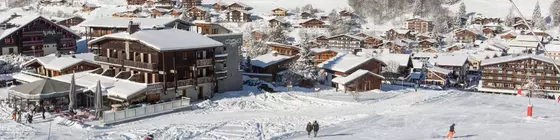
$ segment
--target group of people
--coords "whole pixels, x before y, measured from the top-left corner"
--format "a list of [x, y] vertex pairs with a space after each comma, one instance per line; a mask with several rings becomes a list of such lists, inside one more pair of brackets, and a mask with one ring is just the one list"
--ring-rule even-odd
[[319, 123], [318, 125], [317, 121], [312, 122], [314, 123], [308, 122], [306, 129], [306, 130], [308, 133], [308, 137], [310, 137], [311, 133], [312, 130], [314, 133], [314, 137], [316, 137], [319, 129]]
[[[37, 112], [41, 111], [42, 117], [44, 119], [46, 119], [45, 114], [46, 110], [46, 106], [45, 108], [37, 107], [34, 106], [30, 108], [31, 112], [27, 112], [24, 116], [29, 124], [31, 124], [33, 121], [33, 117]], [[11, 115], [12, 119], [13, 120], [17, 122], [21, 122], [22, 114], [22, 110], [17, 110], [19, 109], [15, 108]]]

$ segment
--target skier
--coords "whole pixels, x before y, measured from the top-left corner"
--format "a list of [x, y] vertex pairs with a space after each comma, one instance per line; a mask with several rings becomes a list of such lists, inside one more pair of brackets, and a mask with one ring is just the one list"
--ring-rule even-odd
[[316, 137], [319, 129], [319, 123], [318, 125], [317, 121], [314, 121], [313, 125], [314, 137]]
[[313, 130], [313, 126], [311, 122], [308, 122], [307, 126], [306, 127], [306, 131], [308, 132], [308, 136], [309, 138], [312, 130]]
[[454, 126], [455, 128], [455, 124], [453, 123], [450, 127], [450, 129], [446, 138], [449, 138], [451, 140], [453, 137], [455, 133]]
[[149, 134], [151, 135], [148, 135], [148, 136], [143, 139], [145, 140], [153, 140], [153, 135]]
[[27, 115], [28, 123], [31, 124], [33, 120], [33, 115], [29, 113]]
[[18, 111], [18, 113], [17, 122], [21, 122], [21, 118], [22, 116], [21, 111]]
[[15, 121], [17, 121], [16, 115], [16, 111], [13, 111], [12, 115], [12, 119]]

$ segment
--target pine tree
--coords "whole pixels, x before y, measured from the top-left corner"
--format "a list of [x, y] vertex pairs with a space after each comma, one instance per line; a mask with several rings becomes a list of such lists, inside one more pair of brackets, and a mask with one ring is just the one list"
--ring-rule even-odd
[[512, 7], [514, 6], [510, 7], [508, 15], [506, 16], [505, 21], [506, 26], [513, 26], [515, 23], [515, 18], [514, 7]]
[[179, 18], [180, 19], [186, 21], [190, 21], [190, 17], [188, 16], [188, 12], [185, 10], [184, 9], [182, 13]]
[[311, 46], [306, 39], [305, 43], [300, 44], [300, 48], [301, 48], [299, 53], [300, 57], [297, 59], [295, 63], [293, 63], [289, 69], [293, 79], [300, 82], [300, 86], [301, 85], [305, 87], [312, 87], [317, 79], [318, 77], [317, 71], [314, 65], [314, 63], [313, 59], [314, 55], [311, 50]]
[[245, 67], [244, 65], [245, 69], [244, 68], [245, 72], [250, 72], [248, 73], [252, 72], [252, 70], [251, 57], [249, 56], [247, 56], [245, 62]]
[[464, 26], [463, 25], [463, 21], [466, 17], [466, 7], [464, 3], [461, 3], [460, 8], [457, 14], [456, 21], [456, 25], [458, 25], [460, 27]]
[[532, 20], [534, 24], [534, 27], [541, 30], [545, 30], [545, 22], [541, 15], [541, 12], [539, 2], [537, 1], [533, 14]]
[[422, 14], [422, 0], [415, 0], [413, 4], [413, 8], [414, 12], [413, 11], [413, 16], [418, 17], [416, 16], [421, 16]]
[[288, 33], [286, 28], [282, 26], [275, 26], [271, 29], [269, 29], [268, 34], [268, 38], [264, 40], [266, 40], [271, 42], [282, 43], [286, 43], [288, 37], [287, 34]]
[[554, 0], [554, 1], [551, 5], [549, 11], [552, 16], [552, 22], [554, 26], [556, 26], [560, 25], [560, 0]]

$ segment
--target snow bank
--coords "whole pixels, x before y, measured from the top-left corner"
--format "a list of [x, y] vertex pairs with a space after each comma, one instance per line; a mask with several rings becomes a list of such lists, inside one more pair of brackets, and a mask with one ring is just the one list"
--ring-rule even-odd
[[[509, 12], [509, 8], [513, 5], [507, 0], [462, 0], [465, 4], [467, 13], [475, 12], [480, 13], [484, 16], [488, 17], [492, 17], [505, 18]], [[550, 5], [552, 4], [553, 0], [513, 0], [516, 4], [524, 16], [528, 18], [531, 17], [537, 2], [538, 1], [541, 7], [543, 17], [550, 15], [549, 12]], [[452, 12], [457, 12], [461, 3], [462, 2], [452, 5], [449, 7]], [[517, 15], [517, 12], [514, 13]]]

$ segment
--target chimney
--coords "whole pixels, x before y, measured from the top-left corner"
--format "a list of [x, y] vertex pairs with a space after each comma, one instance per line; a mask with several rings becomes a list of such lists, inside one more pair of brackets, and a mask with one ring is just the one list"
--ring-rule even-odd
[[274, 51], [272, 51], [272, 56], [277, 57], [278, 56], [278, 52]]
[[129, 34], [132, 34], [138, 31], [139, 29], [139, 24], [135, 23], [132, 22], [134, 21], [130, 21], [128, 26], [127, 31]]

